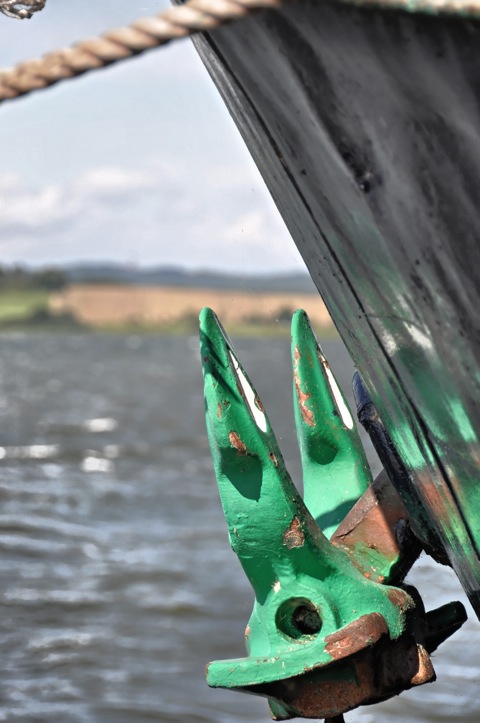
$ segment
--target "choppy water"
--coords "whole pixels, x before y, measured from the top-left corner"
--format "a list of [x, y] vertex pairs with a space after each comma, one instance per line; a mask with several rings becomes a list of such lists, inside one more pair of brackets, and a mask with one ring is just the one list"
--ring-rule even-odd
[[[251, 609], [252, 594], [228, 545], [204, 429], [202, 388], [196, 338], [179, 338], [89, 335], [3, 336], [0, 349], [0, 721], [125, 722], [148, 721], [228, 723], [269, 720], [264, 700], [206, 688], [202, 670], [207, 660], [243, 655], [243, 631]], [[346, 721], [480, 721], [477, 678], [478, 623], [471, 621], [433, 658], [440, 681], [374, 708], [347, 715]], [[293, 437], [289, 343], [282, 340], [240, 340], [236, 347], [270, 413], [292, 474], [299, 478], [299, 464]], [[410, 579], [425, 594], [429, 607], [463, 596], [454, 575], [424, 559]], [[324, 348], [342, 384], [349, 388], [352, 366], [339, 341], [329, 341]]]

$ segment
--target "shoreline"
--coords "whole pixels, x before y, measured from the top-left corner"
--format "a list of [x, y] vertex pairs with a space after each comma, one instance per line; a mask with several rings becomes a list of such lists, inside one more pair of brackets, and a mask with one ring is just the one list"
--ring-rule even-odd
[[[0, 335], [19, 333], [38, 335], [46, 333], [65, 334], [79, 333], [89, 335], [127, 335], [150, 336], [156, 335], [167, 336], [190, 336], [198, 334], [198, 324], [180, 322], [170, 325], [141, 325], [131, 324], [98, 326], [94, 327], [82, 325], [77, 323], [60, 323], [56, 322], [48, 323], [0, 323]], [[258, 323], [228, 324], [226, 330], [230, 336], [248, 338], [290, 338], [290, 323], [282, 322], [280, 323]], [[339, 338], [337, 330], [333, 327], [320, 327], [315, 330], [318, 337], [324, 339], [332, 339]]]
[[198, 316], [202, 308], [207, 306], [215, 310], [231, 336], [250, 337], [285, 338], [289, 336], [291, 318], [296, 308], [305, 308], [318, 335], [324, 338], [337, 338], [338, 334], [320, 297], [314, 294], [257, 292], [250, 293], [228, 289], [210, 289], [174, 287], [136, 287], [121, 285], [72, 284], [59, 291], [49, 292], [45, 290], [12, 289], [0, 291], [0, 333], [20, 332], [31, 333], [57, 333], [68, 332], [147, 335], [158, 334], [170, 336], [198, 334]]

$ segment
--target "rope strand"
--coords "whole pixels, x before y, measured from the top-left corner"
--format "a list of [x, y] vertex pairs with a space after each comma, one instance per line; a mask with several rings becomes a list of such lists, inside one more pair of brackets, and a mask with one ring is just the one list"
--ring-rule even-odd
[[[50, 52], [39, 59], [28, 60], [10, 69], [0, 71], [0, 102], [18, 97], [90, 71], [98, 69], [198, 32], [211, 31], [227, 23], [264, 8], [278, 7], [283, 0], [192, 0], [185, 4], [174, 6], [155, 16], [139, 19], [127, 27], [111, 30], [96, 38], [80, 41], [71, 47]], [[10, 5], [10, 11], [13, 6], [28, 5], [33, 13], [34, 5], [45, 5], [46, 0], [26, 0], [22, 3], [0, 0], [0, 9], [7, 14], [1, 5]]]

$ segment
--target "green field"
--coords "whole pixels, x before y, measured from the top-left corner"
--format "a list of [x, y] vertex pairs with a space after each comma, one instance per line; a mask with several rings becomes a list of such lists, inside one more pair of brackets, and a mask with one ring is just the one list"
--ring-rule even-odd
[[24, 291], [6, 291], [0, 292], [0, 324], [15, 322], [26, 322], [35, 316], [35, 314], [48, 309], [48, 291], [44, 290], [26, 290]]
[[[0, 331], [22, 330], [31, 331], [53, 330], [64, 331], [80, 329], [106, 333], [189, 335], [198, 333], [198, 321], [196, 316], [190, 316], [172, 323], [147, 325], [132, 323], [108, 325], [83, 326], [71, 314], [51, 314], [48, 305], [49, 292], [45, 290], [14, 290], [12, 291], [0, 291]], [[290, 336], [290, 323], [285, 321], [278, 323], [258, 321], [252, 322], [238, 323], [228, 325], [228, 331], [232, 336], [255, 337], [282, 337], [286, 338]], [[319, 330], [321, 338], [331, 338], [338, 334], [333, 326]]]

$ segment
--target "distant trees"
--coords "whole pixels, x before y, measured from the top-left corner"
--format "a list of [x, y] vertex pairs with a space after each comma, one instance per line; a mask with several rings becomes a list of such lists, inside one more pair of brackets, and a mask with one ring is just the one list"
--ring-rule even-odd
[[49, 267], [38, 270], [30, 270], [18, 265], [12, 267], [0, 266], [0, 292], [3, 291], [43, 290], [52, 291], [58, 290], [64, 287], [68, 281], [66, 274], [59, 269], [54, 267]]
[[67, 278], [65, 273], [58, 269], [53, 267], [51, 268], [46, 268], [33, 274], [33, 280], [37, 287], [51, 291], [59, 290], [67, 285]]

